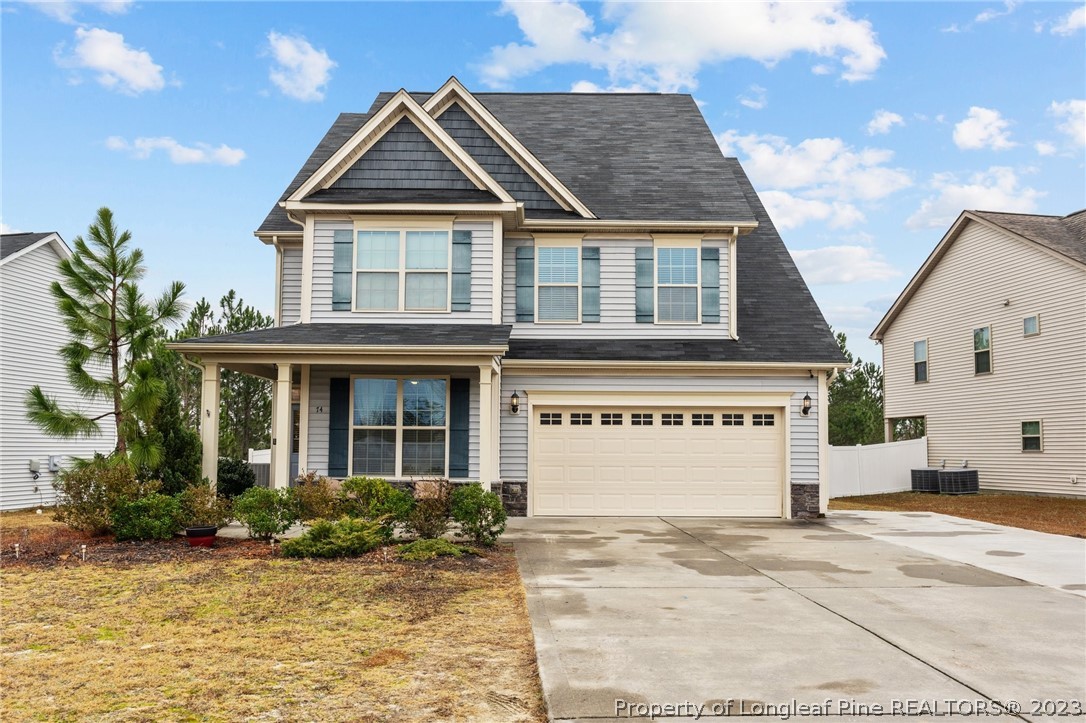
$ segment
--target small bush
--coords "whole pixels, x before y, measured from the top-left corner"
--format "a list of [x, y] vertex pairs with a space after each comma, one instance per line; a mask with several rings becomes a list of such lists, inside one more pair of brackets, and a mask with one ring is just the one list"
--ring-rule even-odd
[[447, 479], [435, 479], [416, 482], [414, 505], [407, 518], [407, 528], [422, 539], [438, 539], [447, 532], [449, 523], [450, 503], [452, 485]]
[[376, 521], [382, 524], [386, 540], [391, 540], [397, 527], [404, 525], [408, 519], [414, 504], [414, 498], [408, 493], [393, 487], [385, 480], [380, 478], [360, 477], [351, 477], [343, 481], [340, 492], [341, 508], [347, 515], [370, 521]]
[[434, 559], [440, 556], [462, 557], [464, 553], [469, 551], [460, 546], [443, 539], [421, 539], [404, 545], [400, 549], [400, 557], [405, 560], [412, 561], [425, 561]]
[[131, 540], [170, 539], [179, 528], [180, 506], [176, 498], [158, 493], [152, 493], [139, 498], [121, 502], [112, 510], [111, 519], [114, 534], [118, 540]]
[[286, 531], [294, 524], [298, 522], [298, 517], [295, 500], [287, 490], [276, 490], [260, 487], [252, 487], [244, 492], [233, 501], [234, 517], [248, 528], [250, 537], [269, 539]]
[[296, 485], [291, 490], [297, 505], [299, 517], [303, 521], [308, 521], [320, 519], [330, 519], [337, 516], [338, 501], [336, 492], [332, 487], [328, 479], [313, 472], [309, 472], [296, 478]]
[[182, 527], [214, 526], [218, 528], [224, 527], [229, 521], [231, 517], [231, 501], [225, 497], [217, 495], [211, 488], [209, 482], [205, 481], [191, 484], [177, 495], [181, 515], [180, 520]]
[[218, 493], [232, 499], [240, 495], [255, 485], [256, 481], [255, 473], [246, 461], [231, 458], [219, 457], [217, 468], [218, 472], [217, 489]]
[[492, 492], [485, 492], [478, 484], [459, 485], [451, 494], [451, 512], [453, 520], [459, 523], [463, 534], [479, 544], [491, 546], [506, 529], [507, 515], [500, 498]]
[[111, 513], [120, 504], [157, 491], [159, 487], [158, 481], [139, 481], [127, 460], [98, 456], [60, 474], [54, 486], [58, 493], [58, 502], [55, 519], [74, 529], [93, 534], [106, 534], [112, 529]]
[[384, 542], [384, 536], [379, 523], [346, 517], [337, 521], [319, 520], [313, 524], [307, 532], [295, 539], [284, 541], [282, 548], [283, 555], [289, 557], [309, 557], [328, 558], [357, 556], [377, 548]]

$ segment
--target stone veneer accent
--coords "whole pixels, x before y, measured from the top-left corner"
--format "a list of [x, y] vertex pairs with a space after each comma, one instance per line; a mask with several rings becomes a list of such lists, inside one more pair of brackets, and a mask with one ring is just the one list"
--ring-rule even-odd
[[808, 519], [821, 517], [820, 509], [819, 488], [819, 483], [803, 483], [791, 482], [791, 514], [794, 519]]
[[504, 480], [492, 483], [492, 491], [500, 497], [508, 517], [526, 517], [527, 513], [528, 493], [528, 484], [526, 480]]

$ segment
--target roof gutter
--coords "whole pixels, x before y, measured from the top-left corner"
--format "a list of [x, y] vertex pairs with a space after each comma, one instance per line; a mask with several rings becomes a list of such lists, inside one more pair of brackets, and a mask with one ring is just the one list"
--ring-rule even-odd
[[326, 345], [316, 346], [308, 344], [216, 343], [172, 342], [165, 345], [170, 349], [181, 353], [208, 354], [248, 353], [255, 354], [303, 354], [309, 356], [337, 355], [348, 354], [362, 356], [393, 355], [398, 354], [424, 356], [459, 355], [504, 354], [508, 349], [508, 345], [407, 346], [399, 345]]

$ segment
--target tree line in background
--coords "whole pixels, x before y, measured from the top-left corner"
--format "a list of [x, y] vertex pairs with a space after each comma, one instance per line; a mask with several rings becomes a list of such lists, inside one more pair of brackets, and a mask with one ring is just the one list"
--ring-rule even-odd
[[[185, 320], [184, 284], [174, 281], [160, 297], [149, 301], [138, 286], [146, 272], [142, 250], [132, 247], [130, 232], [117, 229], [111, 210], [100, 208], [86, 235], [75, 237], [73, 256], [60, 262], [61, 280], [50, 287], [71, 339], [61, 350], [70, 383], [86, 401], [96, 405], [105, 401], [106, 411], [92, 415], [77, 408], [67, 409], [38, 385], [31, 388], [26, 395], [27, 416], [48, 434], [68, 438], [100, 435], [102, 424], [110, 423], [117, 434], [113, 458], [126, 461], [147, 479], [161, 479], [163, 490], [172, 494], [201, 479], [201, 446], [198, 431], [202, 379], [200, 370], [166, 347], [166, 343], [187, 338], [269, 328], [275, 321], [239, 299], [233, 289], [221, 298], [217, 312], [205, 298], [197, 302]], [[220, 455], [243, 460], [249, 447], [263, 447], [269, 444], [271, 413], [271, 382], [235, 372], [223, 371], [221, 382]]]

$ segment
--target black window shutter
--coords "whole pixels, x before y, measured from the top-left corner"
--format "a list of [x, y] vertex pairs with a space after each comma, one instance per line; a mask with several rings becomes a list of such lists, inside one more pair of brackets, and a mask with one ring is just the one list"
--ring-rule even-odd
[[351, 311], [353, 263], [353, 231], [347, 230], [335, 230], [334, 234], [333, 249], [333, 275], [332, 310]]
[[454, 230], [452, 236], [452, 311], [471, 311], [471, 288], [472, 232], [464, 230]]
[[635, 303], [636, 323], [654, 323], [654, 285], [653, 280], [654, 268], [654, 247], [636, 247], [635, 252], [635, 274], [636, 280]]
[[449, 478], [462, 479], [469, 477], [470, 394], [470, 380], [466, 379], [452, 378], [450, 382], [449, 441]]
[[350, 419], [350, 378], [331, 378], [330, 383], [328, 470], [329, 477], [346, 477], [348, 473], [348, 462]]
[[581, 262], [582, 284], [581, 321], [585, 323], [598, 323], [600, 319], [600, 247], [582, 247], [582, 258]]
[[721, 319], [720, 312], [720, 249], [703, 247], [701, 251], [701, 287], [702, 323], [720, 323]]
[[534, 267], [534, 248], [530, 246], [521, 246], [516, 248], [516, 322], [533, 322], [535, 317], [534, 303], [535, 299], [534, 280], [535, 276]]

